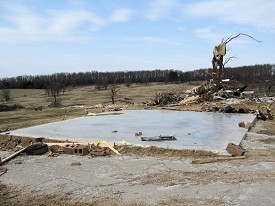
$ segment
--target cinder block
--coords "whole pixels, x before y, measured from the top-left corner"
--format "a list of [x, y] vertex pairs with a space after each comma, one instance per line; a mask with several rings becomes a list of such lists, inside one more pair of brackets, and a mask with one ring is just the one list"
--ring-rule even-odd
[[76, 146], [72, 145], [67, 145], [69, 146], [65, 146], [64, 149], [64, 154], [69, 154], [73, 155], [74, 153], [74, 147]]
[[86, 155], [90, 152], [89, 151], [88, 147], [83, 146], [79, 145], [77, 145], [74, 149], [74, 154], [79, 155]]
[[67, 145], [69, 146], [65, 146], [64, 149], [64, 153], [67, 154], [80, 155], [84, 156], [82, 155], [86, 155], [90, 152], [89, 151], [88, 147], [80, 145]]

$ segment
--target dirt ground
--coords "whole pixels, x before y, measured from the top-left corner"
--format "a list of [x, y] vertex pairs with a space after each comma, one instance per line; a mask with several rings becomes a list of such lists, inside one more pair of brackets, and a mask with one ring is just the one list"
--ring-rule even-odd
[[[154, 148], [121, 148], [121, 156], [114, 155], [106, 157], [98, 157], [92, 158], [88, 156], [61, 155], [57, 157], [21, 155], [2, 166], [0, 172], [0, 205], [77, 205], [81, 204], [90, 205], [127, 205], [131, 206], [152, 205], [275, 205], [274, 195], [275, 187], [275, 145], [274, 120], [264, 121], [258, 120], [241, 144], [246, 151], [247, 159], [226, 161], [198, 165], [192, 164], [192, 160], [204, 158], [213, 158], [213, 154], [203, 151], [199, 152], [191, 151], [177, 151]], [[1, 156], [7, 155], [8, 151], [1, 151]]]

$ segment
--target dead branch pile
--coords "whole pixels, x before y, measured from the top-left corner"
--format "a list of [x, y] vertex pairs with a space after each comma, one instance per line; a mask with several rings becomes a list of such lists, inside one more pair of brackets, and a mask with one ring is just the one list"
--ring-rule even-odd
[[197, 102], [200, 103], [200, 102], [211, 101], [213, 100], [213, 95], [209, 94], [210, 93], [206, 93], [201, 95], [200, 96]]
[[166, 91], [168, 92], [162, 92], [156, 93], [156, 95], [154, 99], [153, 98], [153, 103], [156, 105], [165, 105], [170, 104], [177, 103], [184, 98], [184, 97], [183, 93], [177, 93], [170, 91]]

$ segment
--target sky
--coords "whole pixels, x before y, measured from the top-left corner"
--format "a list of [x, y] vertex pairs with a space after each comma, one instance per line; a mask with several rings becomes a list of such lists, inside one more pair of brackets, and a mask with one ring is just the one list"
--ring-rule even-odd
[[260, 64], [275, 64], [275, 1], [271, 0], [0, 0], [0, 78], [13, 77], [23, 75], [44, 75], [62, 72], [111, 71], [127, 71], [165, 69], [172, 69], [184, 71], [189, 71], [202, 68], [210, 68], [214, 45], [218, 44], [224, 39], [239, 33], [245, 33], [263, 42], [257, 42], [247, 37], [240, 37], [230, 42], [227, 46], [227, 53], [225, 58], [234, 57], [226, 66], [230, 67]]

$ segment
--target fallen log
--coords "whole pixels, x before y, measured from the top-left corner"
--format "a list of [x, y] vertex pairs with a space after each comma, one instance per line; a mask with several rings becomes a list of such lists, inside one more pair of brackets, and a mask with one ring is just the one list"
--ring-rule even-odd
[[212, 158], [202, 159], [194, 160], [190, 163], [195, 164], [203, 164], [216, 162], [220, 161], [235, 160], [240, 159], [244, 159], [247, 157], [245, 156], [238, 156], [236, 157], [228, 157]]
[[24, 148], [20, 150], [5, 158], [1, 161], [0, 160], [0, 165], [1, 165], [6, 162], [15, 157], [21, 153], [26, 150], [27, 147]]

